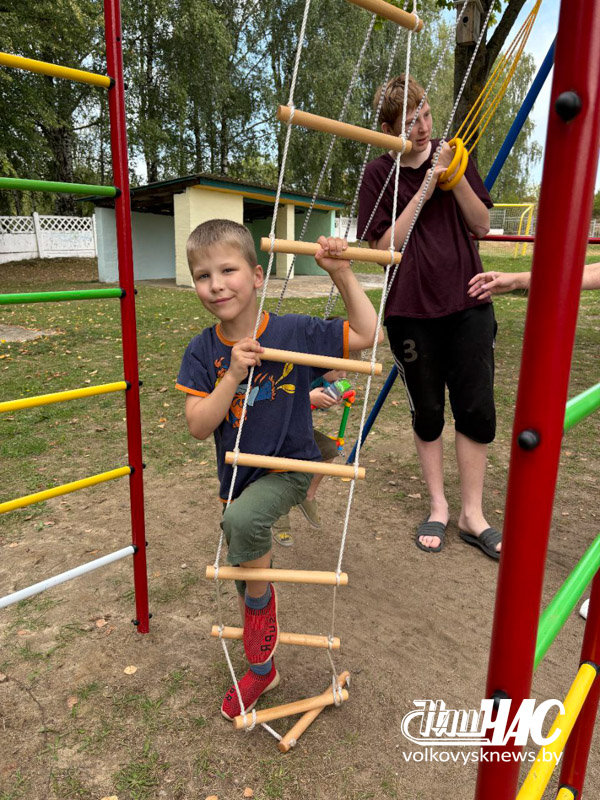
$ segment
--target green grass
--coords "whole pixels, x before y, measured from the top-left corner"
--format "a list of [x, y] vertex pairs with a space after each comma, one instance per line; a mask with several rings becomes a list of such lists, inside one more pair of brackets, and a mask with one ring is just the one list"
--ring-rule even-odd
[[[175, 799], [176, 769], [164, 760], [171, 751], [157, 740], [190, 736], [189, 765], [198, 785], [219, 784], [219, 796], [228, 797], [236, 767], [225, 761], [213, 734], [213, 720], [203, 704], [193, 705], [207, 688], [201, 681], [196, 691], [192, 670], [180, 665], [153, 684], [133, 691], [118, 687], [106, 698], [104, 679], [91, 675], [69, 690], [80, 699], [60, 729], [61, 737], [51, 730], [34, 766], [42, 771], [55, 797], [92, 797], [84, 770], [61, 770], [56, 760], [62, 748], [70, 748], [92, 761], [106, 758], [112, 775], [111, 792], [126, 800], [156, 798], [163, 783]], [[0, 456], [4, 468], [0, 502], [127, 463], [123, 395], [113, 395], [0, 415]], [[122, 379], [119, 309], [115, 301], [74, 303], [0, 308], [0, 323], [56, 331], [56, 335], [25, 343], [0, 343], [0, 401]], [[173, 388], [182, 354], [191, 337], [212, 322], [193, 293], [140, 285], [137, 302], [144, 458], [155, 474], [176, 476], [191, 463], [200, 475], [215, 476], [213, 441], [197, 442], [189, 436], [183, 413], [183, 396]], [[494, 301], [499, 325], [496, 390], [500, 441], [507, 445], [514, 410], [527, 297], [507, 295]], [[570, 390], [570, 397], [599, 380], [600, 291], [582, 294]], [[256, 799], [309, 796], [313, 786], [305, 783], [308, 768], [300, 749], [291, 760], [253, 758], [248, 783], [254, 786]], [[44, 671], [57, 668], [60, 657], [75, 653], [85, 632], [75, 619], [63, 619], [52, 648], [40, 653], [41, 646], [18, 640], [3, 649], [2, 664], [21, 662], [31, 687]], [[0, 515], [0, 544], [20, 541], [33, 533], [37, 539], [51, 517], [47, 503]], [[564, 469], [574, 475], [590, 469], [600, 430], [600, 414], [569, 432]], [[162, 612], [174, 601], [188, 601], [198, 590], [200, 575], [191, 568], [150, 582], [152, 603]], [[10, 611], [10, 629], [42, 630], [60, 601], [60, 593], [28, 599]], [[357, 773], [348, 772], [344, 798], [399, 797], [395, 772], [373, 771], [372, 784], [359, 789]], [[398, 425], [398, 393], [386, 403], [366, 447], [366, 458], [385, 434], [385, 426]], [[385, 498], [404, 498], [422, 488], [406, 476], [420, 475], [414, 453], [397, 475], [397, 485]], [[46, 265], [35, 285], [35, 289], [84, 288], [94, 284], [78, 273], [61, 282]], [[33, 797], [29, 774], [14, 773], [0, 791], [0, 800]], [[210, 668], [210, 690], [218, 693], [232, 682], [227, 666], [215, 650]], [[484, 255], [485, 268], [518, 271], [529, 269], [530, 258]], [[285, 300], [284, 311], [323, 315], [325, 298]], [[24, 272], [3, 267], [0, 271], [2, 291], [23, 291]], [[342, 737], [336, 748], [340, 756], [369, 747], [354, 730]], [[490, 450], [490, 463], [499, 488], [505, 476], [506, 460], [501, 447]], [[129, 753], [122, 729], [139, 731], [147, 744]], [[397, 459], [380, 449], [377, 455], [391, 475], [396, 477]], [[122, 599], [133, 596], [129, 584], [115, 585], [115, 595]], [[385, 375], [393, 364], [386, 344], [380, 351]], [[351, 445], [359, 417], [358, 410], [351, 415], [348, 441]], [[109, 758], [116, 741], [122, 748], [123, 758], [115, 764]], [[189, 507], [202, 514], [202, 502], [190, 495]], [[357, 272], [381, 272], [380, 267], [358, 265]], [[379, 303], [380, 291], [369, 292], [372, 302]], [[273, 692], [272, 704], [283, 701], [283, 695]], [[266, 308], [273, 309], [277, 300], [267, 300]], [[373, 382], [376, 394], [384, 379]], [[600, 254], [589, 254], [588, 261], [598, 260]], [[586, 466], [579, 459], [590, 457]]]

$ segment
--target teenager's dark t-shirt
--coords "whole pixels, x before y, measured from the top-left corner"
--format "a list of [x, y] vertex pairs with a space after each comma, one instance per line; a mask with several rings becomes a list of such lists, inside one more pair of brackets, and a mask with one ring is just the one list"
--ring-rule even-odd
[[[483, 270], [479, 255], [452, 191], [445, 192], [436, 187], [431, 198], [423, 206], [400, 265], [386, 304], [385, 317], [398, 316], [418, 318], [437, 318], [482, 305], [482, 301], [469, 297], [467, 293], [469, 280]], [[393, 202], [395, 175], [392, 175], [367, 231], [365, 229], [385, 181], [394, 164], [394, 159], [387, 153], [367, 164], [359, 197], [358, 234], [366, 241], [379, 240], [392, 224]], [[440, 140], [433, 138], [430, 158], [417, 168], [400, 166], [397, 212], [397, 217], [419, 190]], [[465, 176], [475, 193], [488, 209], [493, 203], [474, 165], [469, 161]], [[400, 243], [396, 242], [395, 249], [400, 250]]]

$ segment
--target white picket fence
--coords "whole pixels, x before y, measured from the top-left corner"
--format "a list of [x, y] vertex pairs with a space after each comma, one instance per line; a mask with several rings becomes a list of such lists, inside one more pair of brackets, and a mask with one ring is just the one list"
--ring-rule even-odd
[[95, 217], [81, 217], [42, 215], [35, 212], [30, 216], [0, 216], [0, 263], [34, 258], [79, 257], [97, 257], [97, 247]]

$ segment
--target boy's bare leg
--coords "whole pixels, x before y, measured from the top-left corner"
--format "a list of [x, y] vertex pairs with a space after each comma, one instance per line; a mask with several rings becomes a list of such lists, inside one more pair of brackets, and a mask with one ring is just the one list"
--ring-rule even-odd
[[[461, 530], [477, 536], [485, 530], [490, 527], [484, 516], [482, 507], [483, 489], [487, 460], [487, 445], [476, 442], [456, 431], [455, 444], [460, 481], [461, 495], [461, 510], [458, 523]], [[495, 548], [498, 553], [502, 547], [499, 543]]]
[[[429, 521], [436, 521], [446, 525], [449, 519], [448, 504], [444, 492], [443, 469], [443, 442], [441, 436], [431, 442], [424, 441], [414, 432], [414, 438], [423, 476], [426, 484], [430, 499], [430, 506]], [[421, 536], [420, 540], [422, 544], [428, 547], [437, 547], [440, 543], [440, 538], [436, 536]]]
[[[249, 596], [255, 598], [261, 598], [266, 592], [269, 584], [265, 581], [246, 581], [246, 590]], [[248, 562], [241, 563], [240, 566], [244, 568], [268, 569], [271, 565], [272, 552], [270, 549], [266, 554], [259, 558]]]
[[[321, 474], [315, 474], [313, 477], [311, 482], [307, 491], [306, 499], [311, 501], [315, 499], [316, 492], [321, 482], [325, 476]], [[326, 463], [333, 463], [330, 461]]]

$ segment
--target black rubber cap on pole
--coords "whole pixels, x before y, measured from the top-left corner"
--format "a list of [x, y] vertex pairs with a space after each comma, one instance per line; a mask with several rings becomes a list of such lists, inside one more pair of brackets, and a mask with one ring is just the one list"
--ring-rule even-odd
[[518, 445], [525, 450], [534, 450], [540, 443], [541, 439], [540, 434], [535, 430], [531, 429], [527, 429], [519, 432], [517, 439]]
[[579, 95], [573, 91], [567, 91], [562, 93], [556, 98], [555, 105], [555, 109], [560, 118], [566, 122], [572, 121], [580, 112], [582, 108], [582, 101]]

